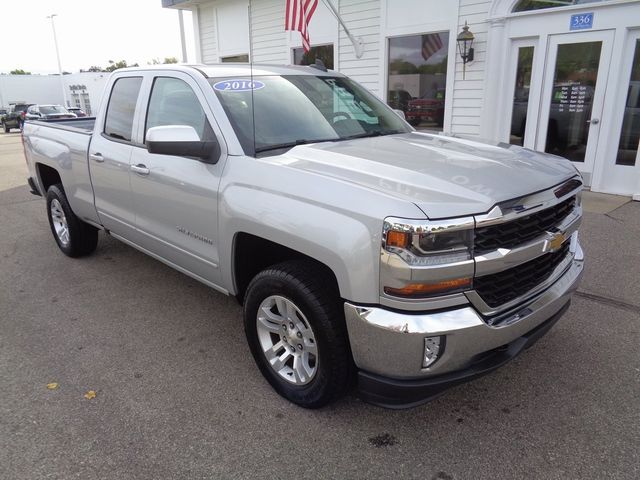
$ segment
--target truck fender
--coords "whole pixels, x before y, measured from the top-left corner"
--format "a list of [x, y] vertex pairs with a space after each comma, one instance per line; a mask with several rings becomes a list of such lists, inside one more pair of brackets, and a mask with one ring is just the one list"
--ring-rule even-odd
[[[361, 303], [378, 303], [379, 254], [381, 231], [374, 231], [364, 218], [360, 218], [304, 199], [286, 196], [279, 192], [264, 190], [238, 184], [227, 187], [221, 197], [219, 224], [220, 258], [233, 259], [233, 243], [236, 234], [242, 232], [276, 243], [312, 258], [327, 266], [335, 275], [342, 298]], [[226, 285], [234, 285], [233, 261], [221, 263], [222, 276]], [[377, 279], [363, 282], [362, 279]]]

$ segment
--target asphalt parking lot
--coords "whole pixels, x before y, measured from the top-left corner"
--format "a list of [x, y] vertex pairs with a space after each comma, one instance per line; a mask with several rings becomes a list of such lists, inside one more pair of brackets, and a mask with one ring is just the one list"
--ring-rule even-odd
[[[322, 410], [308, 411], [290, 404], [274, 393], [255, 367], [244, 339], [238, 303], [103, 234], [95, 255], [73, 261], [59, 252], [50, 234], [43, 200], [30, 194], [24, 183], [26, 173], [19, 133], [0, 135], [0, 478], [33, 479], [313, 478], [526, 479], [640, 479], [640, 202], [632, 202], [586, 213], [581, 236], [588, 259], [584, 281], [568, 313], [541, 341], [507, 366], [474, 382], [454, 388], [433, 402], [411, 410], [391, 411], [365, 404], [352, 395]], [[97, 393], [94, 399], [83, 398], [90, 389]], [[59, 384], [55, 390], [46, 388], [51, 381]]]

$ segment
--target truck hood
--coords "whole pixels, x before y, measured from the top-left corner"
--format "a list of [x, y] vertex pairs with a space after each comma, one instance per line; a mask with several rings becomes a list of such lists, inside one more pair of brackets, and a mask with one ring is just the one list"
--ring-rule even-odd
[[277, 157], [270, 157], [269, 160], [296, 169], [350, 183], [414, 203], [431, 219], [477, 214], [489, 211], [496, 203], [516, 198], [552, 187], [576, 175], [576, 170], [568, 160], [503, 143], [482, 143], [465, 139], [415, 132], [411, 133], [298, 146]]

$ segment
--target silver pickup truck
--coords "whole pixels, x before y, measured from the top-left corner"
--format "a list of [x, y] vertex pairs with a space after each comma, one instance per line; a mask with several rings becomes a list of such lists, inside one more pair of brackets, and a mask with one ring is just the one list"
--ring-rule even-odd
[[305, 408], [321, 407], [355, 386], [364, 400], [395, 409], [425, 402], [450, 387], [489, 372], [509, 361], [544, 335], [566, 310], [583, 272], [583, 254], [577, 238], [581, 217], [581, 178], [570, 161], [506, 144], [490, 144], [414, 131], [399, 115], [357, 83], [340, 74], [320, 68], [253, 65], [175, 66], [123, 69], [112, 73], [97, 117], [51, 122], [27, 121], [23, 136], [32, 192], [46, 197], [46, 209], [54, 239], [63, 253], [73, 258], [94, 252], [100, 230], [243, 303], [245, 336], [260, 371], [278, 393]]

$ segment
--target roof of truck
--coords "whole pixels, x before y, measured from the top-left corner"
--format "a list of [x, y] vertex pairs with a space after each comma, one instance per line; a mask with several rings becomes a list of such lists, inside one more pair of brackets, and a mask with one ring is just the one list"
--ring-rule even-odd
[[231, 77], [239, 75], [245, 76], [252, 73], [254, 76], [277, 75], [302, 75], [325, 76], [342, 76], [341, 74], [332, 70], [324, 71], [311, 66], [260, 64], [232, 63], [222, 63], [213, 65], [195, 64], [181, 64], [153, 65], [145, 67], [135, 67], [117, 70], [115, 72], [129, 71], [170, 70], [196, 70], [203, 74], [206, 78], [219, 77]]

